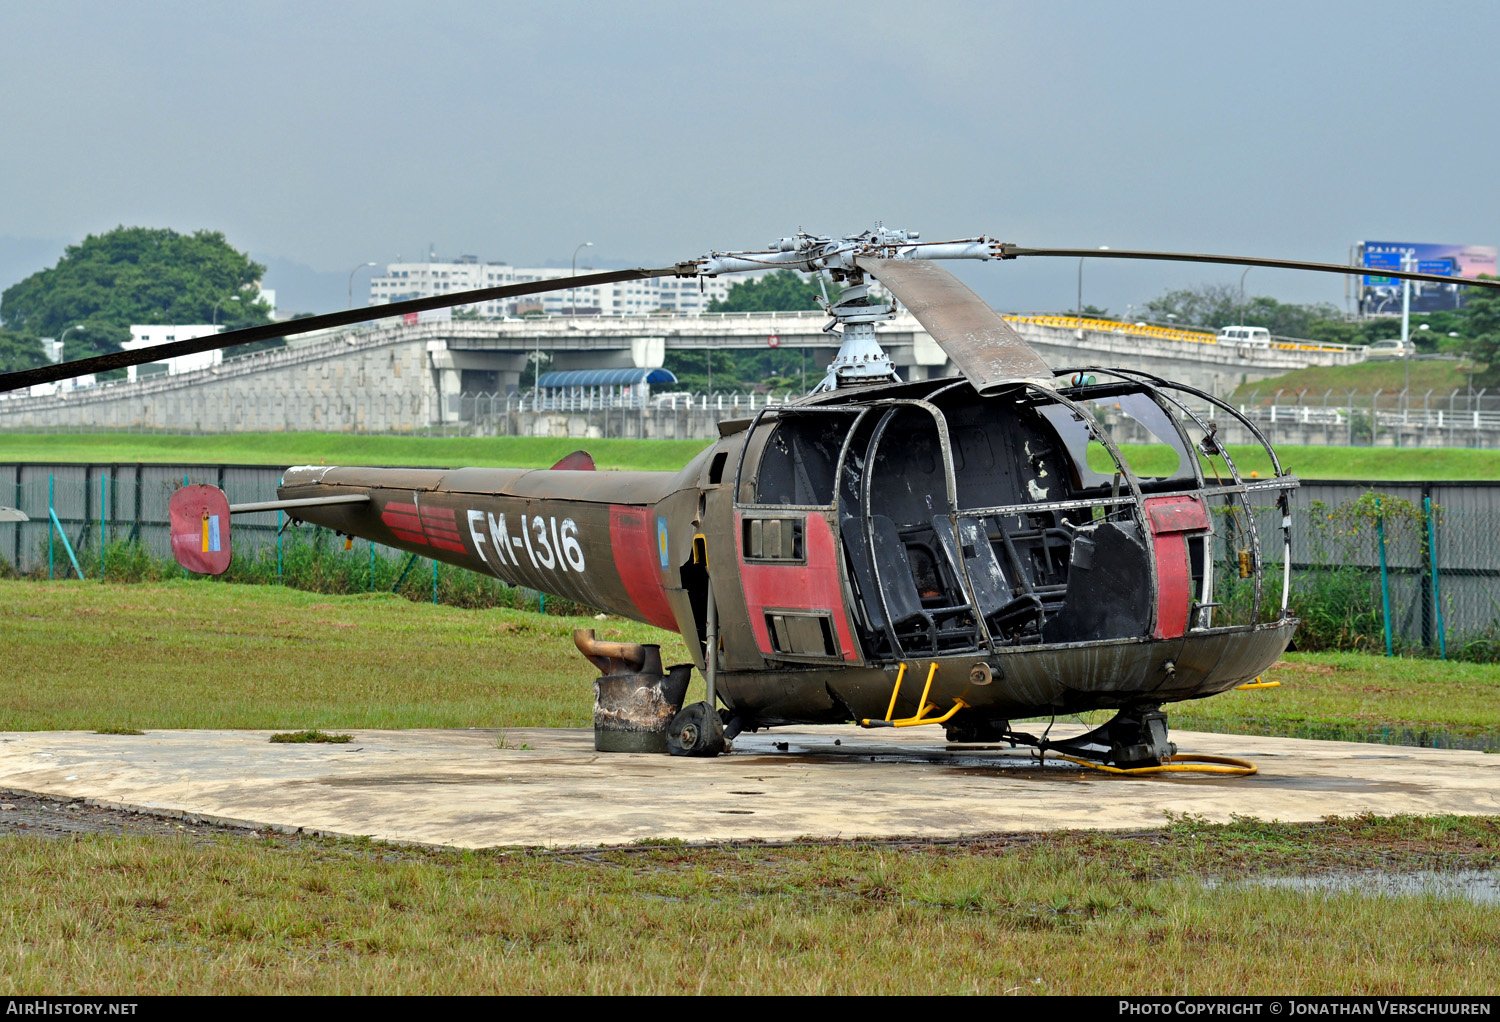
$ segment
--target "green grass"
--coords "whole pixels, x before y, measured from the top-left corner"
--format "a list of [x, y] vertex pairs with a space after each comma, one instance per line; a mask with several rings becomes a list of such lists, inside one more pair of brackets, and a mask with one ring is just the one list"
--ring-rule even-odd
[[1392, 728], [1467, 736], [1500, 735], [1500, 665], [1331, 652], [1288, 655], [1262, 676], [1265, 681], [1280, 681], [1279, 688], [1233, 691], [1206, 699], [1167, 705], [1171, 727], [1198, 730], [1294, 735], [1347, 733], [1352, 736]]
[[0, 434], [0, 461], [59, 462], [137, 462], [266, 464], [280, 466], [311, 464], [548, 468], [573, 450], [588, 449], [599, 468], [644, 471], [677, 471], [710, 444], [706, 441], [672, 440], [568, 439], [517, 437], [483, 438], [404, 437], [324, 433], [252, 433], [193, 436], [117, 434], [39, 434], [5, 433]]
[[413, 602], [388, 594], [330, 597], [273, 586], [241, 586], [185, 580], [131, 585], [0, 581], [0, 730], [135, 728], [246, 728], [276, 730], [427, 727], [588, 726], [592, 720], [592, 678], [598, 673], [578, 654], [570, 636], [575, 627], [595, 628], [603, 638], [663, 643], [666, 664], [686, 662], [686, 651], [678, 637], [631, 621], [563, 617], [509, 609], [470, 610]]
[[269, 740], [273, 743], [311, 743], [346, 744], [351, 742], [353, 736], [348, 734], [336, 734], [314, 729], [273, 734]]
[[[1275, 377], [1245, 383], [1232, 392], [1231, 401], [1246, 402], [1258, 391], [1258, 403], [1270, 404], [1278, 388], [1284, 390], [1283, 401], [1291, 401], [1299, 391], [1305, 390], [1307, 403], [1319, 404], [1326, 392], [1332, 388], [1331, 404], [1343, 402], [1348, 391], [1353, 390], [1367, 397], [1380, 389], [1388, 395], [1405, 387], [1408, 366], [1399, 359], [1364, 362], [1345, 366], [1311, 367], [1294, 371]], [[1440, 397], [1446, 399], [1454, 390], [1467, 391], [1470, 369], [1468, 361], [1432, 360], [1413, 360], [1409, 366], [1412, 391], [1419, 396], [1432, 389], [1434, 401]]]
[[[1275, 450], [1284, 470], [1304, 479], [1329, 480], [1345, 479], [1397, 481], [1482, 480], [1500, 479], [1500, 451], [1456, 448], [1395, 448], [1276, 445]], [[1175, 470], [1178, 456], [1164, 445], [1122, 445], [1122, 453], [1134, 472], [1149, 475]], [[1270, 477], [1273, 471], [1269, 458], [1259, 446], [1228, 445], [1230, 455], [1242, 476]], [[1105, 451], [1090, 447], [1089, 464], [1098, 471], [1114, 471]], [[1214, 471], [1205, 464], [1205, 474], [1212, 480]]]
[[[278, 465], [317, 464], [547, 468], [572, 450], [588, 449], [601, 469], [645, 471], [677, 471], [709, 445], [704, 441], [527, 438], [424, 438], [305, 433], [168, 436], [124, 434], [28, 434], [0, 433], [0, 461], [65, 462], [136, 462], [262, 464]], [[1356, 448], [1277, 446], [1278, 455], [1286, 469], [1306, 479], [1382, 479], [1396, 481], [1500, 479], [1500, 450]], [[1271, 464], [1259, 446], [1231, 445], [1229, 451], [1242, 472], [1270, 476]], [[1126, 458], [1137, 471], [1162, 471], [1161, 447], [1124, 445]]]
[[703, 849], [667, 845], [565, 854], [429, 851], [312, 839], [1, 839], [0, 993], [153, 994], [367, 993], [938, 994], [1491, 994], [1500, 978], [1500, 907], [1435, 896], [1322, 895], [1242, 884], [1250, 876], [1334, 870], [1492, 868], [1500, 856], [1500, 824], [1491, 818], [1330, 819], [1317, 827], [1249, 822], [1211, 827], [1185, 819], [1145, 838], [1069, 833], [979, 841], [950, 847], [831, 844]]

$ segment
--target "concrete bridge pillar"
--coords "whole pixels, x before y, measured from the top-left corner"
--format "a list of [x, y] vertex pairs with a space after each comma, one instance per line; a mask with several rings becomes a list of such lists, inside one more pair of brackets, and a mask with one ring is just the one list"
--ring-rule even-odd
[[949, 364], [948, 357], [925, 330], [917, 329], [905, 336], [898, 334], [880, 339], [902, 380], [911, 382], [954, 375], [955, 371]]
[[630, 339], [631, 358], [634, 368], [660, 368], [664, 365], [665, 343], [665, 337], [640, 337]]

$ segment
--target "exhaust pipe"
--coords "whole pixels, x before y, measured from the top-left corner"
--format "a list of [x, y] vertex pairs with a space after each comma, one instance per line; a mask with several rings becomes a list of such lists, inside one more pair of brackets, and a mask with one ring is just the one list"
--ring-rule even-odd
[[659, 647], [650, 647], [634, 643], [613, 642], [597, 640], [593, 629], [576, 629], [573, 634], [575, 645], [584, 656], [599, 669], [603, 676], [626, 673], [652, 673], [647, 670], [647, 660], [655, 650], [655, 673], [661, 673]]
[[594, 725], [596, 750], [604, 752], [647, 752], [664, 753], [668, 751], [666, 729], [680, 709], [692, 671], [692, 664], [674, 666], [670, 671], [663, 671], [659, 646], [597, 640], [593, 629], [579, 629], [574, 632], [575, 646], [602, 674], [594, 680]]

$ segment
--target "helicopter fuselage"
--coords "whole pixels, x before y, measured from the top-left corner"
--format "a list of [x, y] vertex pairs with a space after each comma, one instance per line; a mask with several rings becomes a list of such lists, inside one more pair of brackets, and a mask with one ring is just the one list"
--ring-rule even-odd
[[[1297, 623], [1286, 612], [1284, 583], [1268, 594], [1261, 533], [1268, 524], [1283, 557], [1291, 476], [1246, 481], [1214, 440], [1214, 426], [1188, 409], [1183, 388], [1124, 371], [1091, 370], [1117, 379], [1056, 389], [1027, 383], [982, 396], [960, 379], [842, 390], [721, 426], [721, 439], [677, 473], [478, 469], [434, 470], [307, 466], [286, 472], [281, 499], [364, 493], [370, 502], [299, 509], [295, 517], [681, 633], [700, 670], [714, 657], [718, 697], [745, 727], [917, 717], [950, 711], [949, 733], [994, 734], [1010, 719], [1099, 708], [1130, 708], [1211, 695], [1252, 679], [1282, 654]], [[1151, 442], [1150, 473], [1130, 467], [1113, 435]], [[903, 663], [910, 680], [895, 694]]]

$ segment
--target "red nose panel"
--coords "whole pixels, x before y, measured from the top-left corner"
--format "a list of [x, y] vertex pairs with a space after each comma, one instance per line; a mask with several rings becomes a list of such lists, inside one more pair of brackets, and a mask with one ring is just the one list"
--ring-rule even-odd
[[1181, 637], [1186, 631], [1192, 598], [1191, 569], [1187, 545], [1187, 534], [1206, 531], [1210, 525], [1207, 513], [1198, 497], [1149, 497], [1144, 503], [1152, 534], [1158, 579], [1158, 603], [1155, 636], [1159, 638]]

